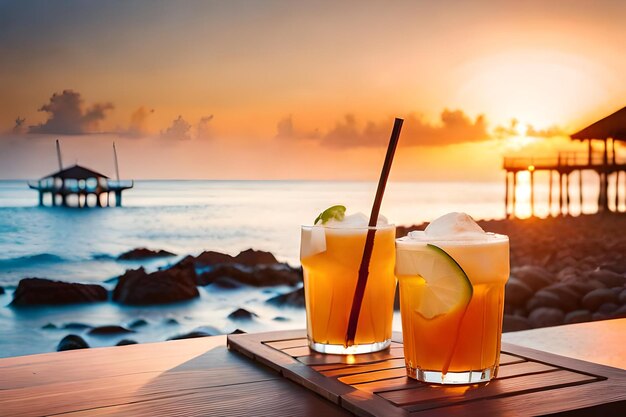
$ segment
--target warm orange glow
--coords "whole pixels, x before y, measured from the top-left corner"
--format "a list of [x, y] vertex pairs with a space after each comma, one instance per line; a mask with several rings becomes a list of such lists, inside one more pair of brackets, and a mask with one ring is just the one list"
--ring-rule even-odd
[[[36, 177], [49, 155], [39, 143], [12, 136], [16, 120], [22, 120], [22, 133], [51, 119], [51, 114], [37, 110], [48, 104], [52, 95], [69, 88], [81, 94], [82, 113], [73, 109], [55, 120], [82, 120], [83, 127], [97, 127], [98, 134], [72, 135], [78, 145], [63, 150], [87, 164], [100, 142], [118, 141], [127, 174], [135, 178], [376, 179], [386, 143], [394, 116], [408, 118], [403, 130], [417, 132], [408, 148], [402, 138], [392, 177], [405, 180], [495, 180], [501, 173], [501, 157], [511, 152], [552, 151], [573, 132], [624, 105], [626, 58], [622, 51], [626, 38], [620, 6], [600, 0], [592, 5], [551, 3], [541, 10], [516, 4], [452, 7], [440, 2], [397, 2], [392, 8], [382, 3], [357, 9], [341, 2], [325, 9], [304, 3], [289, 7], [255, 4], [240, 9], [236, 2], [173, 4], [156, 9], [146, 3], [133, 6], [122, 19], [105, 22], [94, 17], [101, 13], [88, 13], [82, 21], [52, 8], [46, 20], [65, 30], [51, 31], [39, 22], [8, 18], [6, 55], [12, 57], [0, 69], [0, 77], [7, 87], [0, 98], [0, 136], [11, 136], [12, 144], [0, 139], [0, 178]], [[441, 115], [445, 110], [458, 111], [473, 124], [482, 115], [477, 134], [468, 135], [462, 118], [448, 118], [445, 130]], [[188, 129], [181, 141], [167, 134], [179, 115]], [[69, 140], [63, 132], [51, 131], [36, 138]], [[346, 114], [353, 121], [357, 136], [345, 131]], [[380, 138], [381, 147], [362, 140], [369, 128], [369, 137]], [[97, 103], [103, 111], [89, 113]], [[388, 31], [391, 21], [399, 30]]]
[[530, 185], [530, 171], [522, 171], [518, 173], [517, 182], [517, 191], [516, 196], [517, 200], [516, 209], [516, 216], [519, 218], [528, 218], [531, 216], [530, 201], [530, 196], [531, 192]]

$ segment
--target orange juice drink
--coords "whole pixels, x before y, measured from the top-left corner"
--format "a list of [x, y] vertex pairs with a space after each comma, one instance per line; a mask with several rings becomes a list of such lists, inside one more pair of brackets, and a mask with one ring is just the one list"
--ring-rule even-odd
[[444, 384], [466, 384], [486, 382], [497, 375], [500, 351], [505, 284], [509, 275], [509, 242], [507, 236], [484, 232], [468, 215], [452, 213], [433, 222], [433, 231], [415, 232], [396, 241], [396, 274], [399, 281], [404, 350], [408, 376], [424, 382]]
[[346, 346], [346, 337], [350, 313], [367, 233], [369, 228], [365, 226], [342, 226], [335, 223], [331, 225], [303, 226], [301, 232], [301, 262], [303, 267], [309, 348], [321, 353], [344, 354], [368, 353], [381, 350], [389, 346], [391, 339], [394, 296], [396, 285], [396, 279], [394, 275], [395, 251], [395, 227], [391, 225], [376, 226], [374, 244], [369, 267], [369, 274], [360, 313], [353, 346]]

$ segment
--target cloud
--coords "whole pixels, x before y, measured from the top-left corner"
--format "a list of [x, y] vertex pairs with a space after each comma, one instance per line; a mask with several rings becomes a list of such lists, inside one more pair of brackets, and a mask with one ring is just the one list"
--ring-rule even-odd
[[15, 120], [15, 124], [11, 132], [11, 133], [20, 135], [24, 133], [26, 133], [26, 128], [25, 123], [26, 119], [18, 116]]
[[208, 116], [201, 117], [196, 127], [197, 132], [196, 137], [199, 139], [211, 139], [214, 135], [213, 130], [211, 125], [210, 127], [210, 123], [214, 118], [213, 114]]
[[519, 132], [517, 128], [520, 122], [516, 119], [514, 117], [510, 122], [509, 126], [497, 125], [493, 130], [492, 136], [498, 139], [506, 139], [504, 138], [519, 136]]
[[165, 131], [161, 131], [161, 137], [166, 139], [179, 140], [190, 140], [191, 136], [190, 132], [192, 126], [179, 115]]
[[[446, 109], [441, 112], [439, 123], [434, 124], [424, 120], [422, 116], [414, 114], [405, 117], [401, 139], [400, 146], [442, 146], [461, 143], [485, 141], [491, 138], [484, 115], [480, 115], [473, 119], [460, 110], [450, 110]], [[346, 114], [343, 119], [337, 121], [333, 127], [323, 134], [318, 134], [308, 137], [318, 140], [321, 144], [331, 147], [341, 148], [360, 147], [385, 147], [393, 125], [393, 118], [382, 122], [367, 121], [361, 125], [353, 114]], [[303, 137], [294, 127], [291, 117], [280, 120], [278, 124], [278, 136], [298, 139]]]
[[569, 136], [569, 133], [560, 127], [556, 125], [551, 126], [545, 129], [535, 129], [532, 125], [528, 124], [526, 131], [526, 136], [530, 137], [543, 138], [549, 138]]
[[37, 125], [30, 126], [29, 133], [44, 133], [70, 135], [84, 134], [97, 132], [99, 122], [104, 120], [106, 111], [113, 109], [113, 104], [109, 103], [97, 103], [88, 109], [83, 109], [83, 102], [80, 93], [70, 90], [65, 90], [60, 94], [54, 93], [50, 99], [49, 103], [42, 106], [39, 110], [45, 112], [49, 113], [48, 119], [45, 123], [41, 123]]
[[153, 109], [148, 110], [145, 106], [141, 106], [132, 113], [128, 130], [124, 132], [120, 132], [121, 135], [131, 137], [144, 137], [149, 133], [147, 127], [147, 118], [156, 111]]
[[292, 115], [288, 115], [282, 119], [277, 123], [277, 129], [276, 138], [283, 139], [316, 139], [320, 137], [320, 133], [318, 129], [312, 130], [314, 131], [296, 130], [294, 127], [293, 119]]

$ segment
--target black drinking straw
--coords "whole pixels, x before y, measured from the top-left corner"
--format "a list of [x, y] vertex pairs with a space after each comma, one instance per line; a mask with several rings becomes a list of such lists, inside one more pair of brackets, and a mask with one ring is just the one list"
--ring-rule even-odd
[[369, 266], [373, 248], [377, 222], [381, 204], [394, 156], [404, 119], [396, 118], [394, 124], [389, 143], [384, 163], [380, 177], [376, 194], [369, 221], [369, 228], [367, 234], [361, 262], [358, 273], [358, 277], [351, 309], [346, 337], [345, 347], [353, 346], [362, 303], [369, 273]]

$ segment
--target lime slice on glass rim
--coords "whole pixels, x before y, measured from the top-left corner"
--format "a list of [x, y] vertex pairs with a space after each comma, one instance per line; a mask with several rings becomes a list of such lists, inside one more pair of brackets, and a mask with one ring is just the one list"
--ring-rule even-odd
[[334, 219], [340, 221], [344, 219], [346, 210], [346, 207], [342, 205], [336, 205], [328, 208], [318, 215], [313, 224], [316, 225], [321, 219], [321, 224], [326, 224], [329, 220]]
[[466, 308], [472, 298], [473, 288], [470, 280], [460, 265], [444, 250], [432, 244], [427, 244], [417, 250], [411, 250], [401, 249], [397, 251], [397, 275], [401, 277], [403, 286], [407, 285], [411, 286], [402, 294], [408, 294], [412, 297], [417, 297], [410, 302], [417, 313], [427, 319], [432, 319], [450, 312]]

